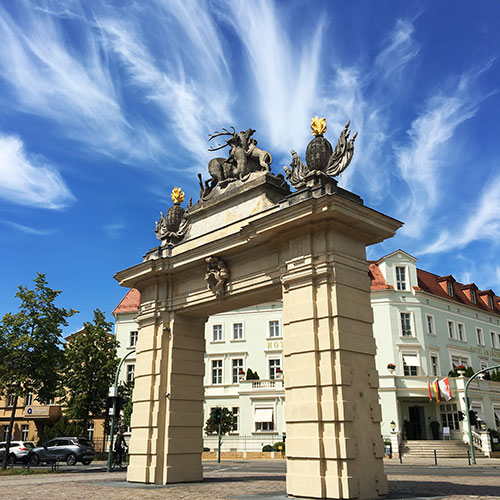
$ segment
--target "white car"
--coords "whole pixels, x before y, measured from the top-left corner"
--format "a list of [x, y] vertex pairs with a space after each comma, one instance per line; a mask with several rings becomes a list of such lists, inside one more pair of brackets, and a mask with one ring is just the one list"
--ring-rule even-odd
[[[27, 441], [19, 441], [11, 441], [10, 445], [8, 458], [7, 461], [9, 465], [17, 462], [21, 462], [26, 463], [29, 452], [35, 447], [34, 443]], [[6, 447], [6, 442], [0, 442], [0, 461], [3, 461], [5, 459]]]

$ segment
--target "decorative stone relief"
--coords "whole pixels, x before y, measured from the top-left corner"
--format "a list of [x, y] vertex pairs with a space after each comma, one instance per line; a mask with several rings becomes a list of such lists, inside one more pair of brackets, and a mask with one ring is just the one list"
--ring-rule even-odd
[[214, 293], [216, 297], [220, 297], [224, 295], [227, 282], [230, 277], [230, 272], [226, 263], [221, 259], [215, 256], [211, 256], [205, 259], [207, 266], [207, 270], [205, 275], [205, 279], [211, 291]]
[[308, 145], [306, 149], [306, 164], [304, 164], [295, 150], [291, 150], [292, 160], [289, 167], [283, 166], [288, 181], [297, 189], [308, 187], [319, 184], [326, 184], [332, 181], [331, 177], [337, 176], [344, 171], [351, 162], [354, 150], [354, 142], [357, 136], [357, 132], [348, 140], [350, 133], [349, 129], [350, 121], [348, 121], [341, 133], [334, 151], [328, 140], [322, 136], [326, 131], [327, 127], [325, 118], [314, 117], [311, 121], [311, 127], [314, 138]]
[[257, 140], [251, 137], [255, 133], [255, 129], [250, 129], [236, 133], [235, 128], [231, 126], [232, 132], [222, 128], [222, 132], [217, 131], [210, 135], [209, 140], [223, 136], [228, 136], [225, 143], [209, 148], [209, 151], [216, 151], [229, 146], [229, 153], [228, 158], [213, 158], [208, 165], [209, 174], [212, 175], [210, 179], [203, 181], [202, 174], [198, 174], [200, 189], [200, 199], [205, 200], [217, 185], [222, 190], [230, 183], [238, 180], [242, 181], [246, 181], [253, 172], [270, 172], [270, 165], [272, 162], [272, 157], [270, 153], [257, 147]]
[[160, 211], [160, 219], [155, 224], [155, 233], [157, 237], [162, 243], [162, 245], [174, 245], [183, 239], [188, 229], [188, 212], [192, 205], [192, 201], [190, 198], [186, 211], [181, 205], [185, 198], [185, 195], [180, 188], [174, 187], [171, 195], [174, 205], [168, 210], [166, 216]]

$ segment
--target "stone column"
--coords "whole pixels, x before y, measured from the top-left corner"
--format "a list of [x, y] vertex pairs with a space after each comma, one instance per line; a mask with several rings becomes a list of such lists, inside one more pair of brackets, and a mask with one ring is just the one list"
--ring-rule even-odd
[[344, 499], [373, 499], [387, 494], [387, 484], [383, 468], [383, 444], [380, 431], [381, 411], [378, 401], [378, 374], [375, 368], [375, 343], [373, 337], [368, 275], [364, 243], [325, 226], [308, 229], [307, 233], [290, 241], [288, 247], [283, 249], [286, 262], [282, 273], [283, 291], [284, 360], [285, 385], [285, 413], [287, 436], [287, 494], [298, 497]]
[[136, 351], [135, 383], [133, 397], [134, 405], [131, 423], [133, 430], [130, 445], [130, 462], [127, 475], [127, 481], [161, 484], [202, 480], [202, 470], [201, 457], [203, 446], [202, 440], [204, 391], [203, 386], [205, 345], [204, 340], [204, 330], [205, 318], [194, 318], [173, 313], [161, 313], [159, 317], [138, 316], [140, 326]]

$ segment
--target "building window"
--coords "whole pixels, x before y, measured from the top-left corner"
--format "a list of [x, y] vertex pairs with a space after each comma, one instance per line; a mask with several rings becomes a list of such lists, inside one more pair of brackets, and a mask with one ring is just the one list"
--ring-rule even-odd
[[477, 303], [477, 299], [476, 292], [474, 289], [471, 289], [471, 301], [474, 305], [475, 304]]
[[255, 421], [255, 432], [270, 432], [274, 431], [274, 413], [273, 408], [255, 408], [255, 415], [254, 419]]
[[239, 430], [239, 408], [237, 407], [232, 407], [233, 421], [232, 433], [233, 432], [238, 432]]
[[243, 324], [241, 323], [234, 323], [233, 326], [233, 340], [242, 340], [243, 338]]
[[450, 339], [454, 339], [455, 337], [455, 325], [453, 321], [448, 321], [448, 335]]
[[482, 370], [488, 367], [488, 362], [485, 360], [480, 360], [480, 370]]
[[280, 322], [277, 320], [272, 320], [270, 321], [269, 322], [269, 337], [281, 337], [280, 330]]
[[488, 295], [488, 300], [489, 308], [493, 309], [493, 299], [491, 295]]
[[30, 392], [26, 395], [25, 400], [25, 406], [32, 406], [33, 398], [33, 394]]
[[493, 408], [495, 420], [495, 424], [497, 429], [500, 429], [500, 407], [496, 408]]
[[9, 407], [13, 407], [14, 405], [15, 395], [11, 394], [10, 393], [7, 397], [7, 406]]
[[213, 342], [219, 342], [223, 341], [223, 328], [221, 324], [217, 324], [219, 325], [213, 325]]
[[233, 359], [232, 362], [232, 380], [233, 384], [237, 384], [239, 381], [239, 371], [244, 369], [243, 368], [243, 359], [239, 358], [237, 359]]
[[453, 284], [451, 282], [447, 282], [448, 295], [451, 297], [453, 297], [454, 296], [453, 291]]
[[401, 324], [401, 328], [402, 336], [405, 337], [410, 337], [412, 336], [411, 323], [411, 318], [410, 313], [400, 313]]
[[55, 398], [53, 397], [49, 399], [47, 403], [47, 405], [52, 406], [50, 405], [55, 405]]
[[[494, 348], [496, 348], [496, 338], [495, 340], [496, 335], [495, 332], [490, 332], [491, 340], [491, 346]], [[12, 406], [11, 404], [10, 406]]]
[[438, 354], [432, 353], [430, 354], [431, 368], [431, 373], [434, 377], [439, 375], [439, 359]]
[[9, 426], [7, 425], [3, 425], [2, 428], [2, 441], [7, 441], [9, 434]]
[[427, 315], [426, 318], [427, 329], [427, 333], [430, 335], [435, 335], [434, 323], [434, 319], [432, 315]]
[[129, 347], [135, 347], [137, 342], [138, 335], [138, 331], [131, 331], [129, 337]]
[[93, 441], [94, 437], [94, 422], [90, 422], [88, 423], [87, 432], [87, 439], [90, 439], [88, 440]]
[[272, 380], [276, 379], [276, 372], [279, 368], [281, 371], [281, 359], [277, 358], [273, 359], [269, 359], [269, 378]]
[[21, 440], [24, 441], [28, 441], [29, 433], [29, 424], [22, 424], [21, 429]]
[[466, 340], [466, 335], [465, 328], [464, 324], [460, 323], [457, 323], [458, 339], [463, 342], [467, 341]]
[[481, 328], [476, 328], [477, 340], [478, 345], [484, 345], [484, 341], [483, 332]]
[[406, 268], [401, 266], [397, 266], [396, 269], [396, 282], [397, 290], [406, 290]]
[[403, 354], [403, 371], [405, 376], [418, 376], [418, 368], [420, 365], [418, 357], [416, 354]]
[[127, 366], [126, 377], [127, 383], [131, 383], [134, 382], [134, 376], [135, 368], [135, 364], [128, 364]]
[[456, 404], [440, 404], [440, 412], [442, 427], [448, 427], [453, 430], [459, 430], [459, 424], [458, 413]]
[[466, 367], [467, 367], [471, 364], [470, 363], [469, 359], [458, 355], [453, 355], [451, 359], [453, 370], [456, 370], [456, 367], [462, 365]]
[[221, 384], [222, 384], [222, 365], [223, 361], [221, 360], [212, 360], [212, 384], [216, 385]]

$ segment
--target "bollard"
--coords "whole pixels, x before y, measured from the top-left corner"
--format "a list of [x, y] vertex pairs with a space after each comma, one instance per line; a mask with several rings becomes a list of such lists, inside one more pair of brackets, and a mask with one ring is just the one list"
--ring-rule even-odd
[[398, 449], [399, 453], [399, 457], [400, 463], [401, 464], [403, 463], [402, 458], [402, 453], [401, 444], [399, 444]]
[[434, 459], [435, 465], [438, 465], [437, 458], [437, 453], [435, 448], [434, 451]]
[[470, 451], [468, 448], [467, 453], [468, 463], [469, 467], [471, 464], [471, 460]]

